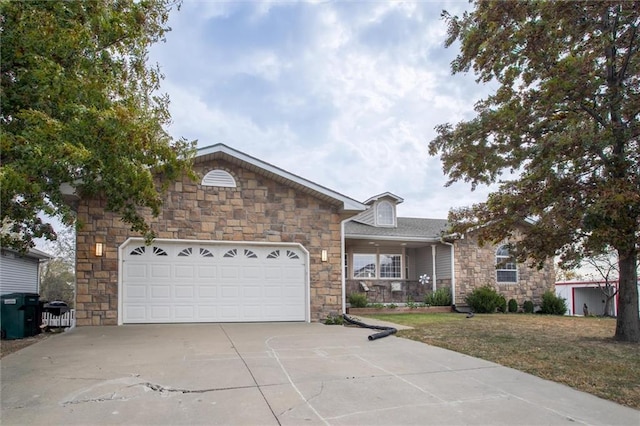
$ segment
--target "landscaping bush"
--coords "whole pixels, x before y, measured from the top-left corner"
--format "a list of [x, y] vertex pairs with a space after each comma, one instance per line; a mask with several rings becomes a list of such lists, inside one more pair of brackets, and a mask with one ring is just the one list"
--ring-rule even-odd
[[502, 295], [499, 295], [498, 298], [498, 304], [497, 309], [499, 312], [506, 313], [507, 311], [507, 302], [506, 298]]
[[425, 304], [431, 306], [450, 306], [452, 302], [451, 293], [451, 288], [440, 288], [433, 292], [427, 293], [425, 296]]
[[358, 308], [364, 308], [366, 307], [368, 303], [367, 299], [366, 294], [362, 293], [351, 293], [348, 297], [349, 302], [351, 307]]
[[516, 300], [514, 299], [510, 299], [508, 302], [508, 312], [513, 313], [517, 312], [518, 308], [518, 304]]
[[502, 296], [497, 293], [495, 289], [489, 286], [485, 286], [483, 287], [477, 288], [465, 298], [466, 303], [471, 307], [474, 312], [479, 313], [494, 313], [498, 307], [501, 301], [500, 299]]
[[526, 313], [533, 313], [534, 309], [534, 305], [532, 301], [528, 300], [523, 303], [523, 311]]
[[553, 291], [547, 291], [543, 294], [541, 308], [541, 313], [545, 314], [558, 315], [564, 315], [567, 310], [566, 300], [557, 296]]

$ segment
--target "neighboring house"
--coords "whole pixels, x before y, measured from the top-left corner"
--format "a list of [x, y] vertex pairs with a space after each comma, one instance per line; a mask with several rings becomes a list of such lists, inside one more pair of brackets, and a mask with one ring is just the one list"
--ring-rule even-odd
[[509, 253], [509, 247], [506, 241], [494, 246], [479, 246], [473, 233], [454, 238], [446, 235], [448, 221], [439, 219], [411, 218], [396, 217], [396, 206], [404, 200], [392, 193], [383, 193], [364, 202], [369, 208], [346, 223], [345, 230], [346, 264], [346, 293], [365, 292], [371, 302], [422, 302], [426, 292], [446, 287], [451, 291], [454, 304], [465, 305], [465, 297], [476, 288], [486, 285], [492, 286], [507, 299], [516, 299], [520, 305], [528, 299], [539, 305], [543, 292], [553, 288], [554, 278], [553, 264], [549, 260], [541, 270], [533, 269], [524, 264], [518, 264]]
[[[426, 273], [433, 280], [429, 285], [452, 287], [459, 298], [474, 285], [496, 283], [496, 253], [493, 248], [480, 249], [469, 239], [447, 241], [440, 238], [447, 222], [442, 220], [396, 218], [396, 205], [403, 200], [392, 194], [386, 193], [362, 203], [224, 145], [220, 144], [198, 150], [193, 169], [202, 179], [194, 183], [187, 176], [171, 184], [159, 218], [147, 217], [157, 232], [157, 238], [149, 246], [115, 215], [104, 210], [105, 199], [77, 197], [72, 201], [82, 228], [77, 231], [76, 325], [109, 325], [135, 323], [285, 321], [317, 321], [344, 312], [346, 295], [365, 278], [371, 283], [389, 287], [389, 293], [409, 295], [410, 285], [417, 286], [417, 277]], [[509, 281], [499, 285], [507, 292], [530, 298], [538, 297], [537, 281], [523, 266], [514, 264], [506, 268]]]
[[[566, 315], [576, 315], [580, 316], [584, 315], [584, 305], [586, 304], [589, 315], [604, 315], [605, 304], [606, 298], [602, 290], [606, 288], [606, 281], [590, 280], [592, 281], [564, 281], [555, 283], [555, 289], [556, 295], [566, 300], [567, 306], [567, 310]], [[618, 304], [618, 296], [617, 294], [610, 300], [608, 316], [617, 316]], [[618, 282], [614, 281], [610, 283], [612, 293], [616, 291], [618, 286]], [[640, 280], [638, 286], [640, 292]], [[639, 302], [639, 314], [640, 312], [640, 300]]]
[[40, 280], [39, 266], [41, 262], [49, 260], [51, 256], [39, 250], [32, 248], [25, 254], [3, 247], [0, 251], [0, 294], [21, 293], [38, 293]]

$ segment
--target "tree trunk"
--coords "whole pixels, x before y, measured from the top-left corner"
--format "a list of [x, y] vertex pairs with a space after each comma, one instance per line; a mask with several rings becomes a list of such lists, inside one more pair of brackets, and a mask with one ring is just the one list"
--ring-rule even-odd
[[640, 316], [639, 311], [637, 262], [638, 254], [635, 246], [624, 253], [618, 251], [619, 259], [619, 275], [618, 306], [618, 313], [616, 325], [615, 339], [621, 341], [636, 342], [640, 342]]

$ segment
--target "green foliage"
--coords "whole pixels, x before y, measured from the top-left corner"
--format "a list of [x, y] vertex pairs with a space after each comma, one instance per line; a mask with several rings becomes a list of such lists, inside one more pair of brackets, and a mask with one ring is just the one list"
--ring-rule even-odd
[[385, 305], [381, 303], [373, 303], [367, 306], [376, 309], [381, 309], [385, 308]]
[[185, 173], [193, 176], [190, 167], [194, 144], [183, 140], [173, 140], [163, 127], [170, 122], [167, 97], [157, 92], [162, 76], [157, 67], [147, 63], [149, 46], [165, 38], [170, 7], [177, 3], [172, 0], [116, 1], [4, 1], [0, 2], [2, 21], [0, 124], [0, 173], [2, 229], [0, 244], [24, 250], [33, 245], [32, 238], [56, 239], [55, 230], [37, 215], [42, 212], [69, 225], [75, 219], [59, 188], [63, 184], [72, 185], [81, 196], [103, 196], [107, 210], [117, 213], [135, 231], [150, 239], [155, 235], [147, 221], [148, 213], [158, 216], [162, 203], [162, 194], [169, 184]]
[[391, 303], [386, 305], [386, 308], [391, 309], [396, 309], [398, 307], [395, 303]]
[[508, 312], [513, 313], [517, 312], [518, 308], [518, 304], [516, 300], [514, 299], [509, 299], [508, 304]]
[[[483, 203], [450, 211], [451, 232], [463, 233], [474, 228], [479, 241], [499, 241], [512, 236], [517, 228], [524, 232], [514, 251], [520, 261], [534, 261], [539, 266], [558, 254], [564, 266], [574, 265], [586, 256], [614, 247], [620, 260], [620, 301], [616, 330], [617, 340], [640, 341], [637, 277], [638, 251], [637, 241], [640, 230], [640, 147], [638, 101], [640, 66], [640, 37], [637, 2], [603, 2], [523, 1], [505, 2], [477, 0], [472, 11], [459, 17], [443, 13], [448, 25], [447, 47], [460, 44], [460, 52], [451, 65], [453, 73], [474, 71], [478, 82], [491, 82], [496, 91], [475, 103], [476, 118], [454, 124], [445, 123], [437, 127], [437, 136], [429, 145], [430, 154], [440, 156], [449, 184], [459, 181], [469, 182], [473, 188], [486, 184], [498, 184], [497, 189]], [[517, 176], [505, 179], [502, 174], [518, 170]], [[536, 218], [525, 227], [520, 226], [527, 218]]]
[[329, 325], [343, 325], [344, 323], [344, 319], [342, 315], [329, 314], [326, 319], [325, 318], [324, 324]]
[[497, 305], [497, 309], [499, 312], [506, 313], [507, 311], [507, 302], [506, 298], [502, 295], [500, 295], [498, 296]]
[[564, 315], [567, 309], [566, 300], [557, 296], [553, 291], [547, 291], [543, 294], [541, 308], [541, 313], [545, 314], [558, 315]]
[[351, 307], [358, 308], [364, 308], [368, 305], [366, 294], [362, 293], [352, 293], [348, 296], [348, 300]]
[[523, 303], [523, 311], [526, 313], [530, 313], [530, 314], [534, 312], [534, 305], [532, 301], [528, 300]]
[[425, 295], [425, 304], [431, 306], [450, 306], [452, 303], [451, 292], [450, 288], [443, 287], [438, 289], [434, 292], [430, 292]]
[[415, 309], [419, 307], [421, 305], [413, 300], [411, 297], [408, 297], [406, 304], [406, 308], [407, 307], [411, 309]]
[[502, 296], [497, 293], [495, 289], [489, 286], [485, 286], [474, 289], [465, 299], [466, 303], [471, 307], [474, 312], [479, 313], [494, 313], [500, 305]]

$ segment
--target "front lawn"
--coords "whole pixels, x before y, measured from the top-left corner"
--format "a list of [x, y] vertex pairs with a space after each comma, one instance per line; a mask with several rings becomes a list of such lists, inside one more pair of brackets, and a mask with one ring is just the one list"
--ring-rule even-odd
[[399, 331], [397, 335], [487, 360], [557, 382], [630, 407], [640, 409], [640, 345], [616, 342], [612, 338], [615, 331], [615, 320], [608, 318], [555, 316], [518, 314], [477, 314], [471, 319], [462, 314], [441, 314], [404, 314], [370, 315], [370, 317], [413, 327], [415, 329]]

